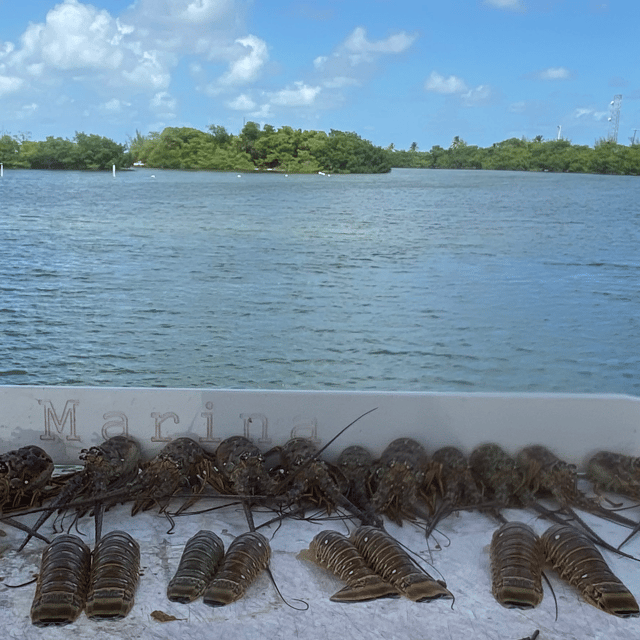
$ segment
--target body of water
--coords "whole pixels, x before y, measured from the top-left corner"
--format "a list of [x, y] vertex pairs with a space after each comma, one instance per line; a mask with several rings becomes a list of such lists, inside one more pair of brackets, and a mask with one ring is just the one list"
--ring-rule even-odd
[[640, 179], [630, 177], [528, 173], [404, 170], [373, 176], [312, 176], [163, 171], [143, 169], [119, 174], [6, 170], [0, 184], [0, 384], [15, 384], [450, 391], [618, 392], [640, 395]]

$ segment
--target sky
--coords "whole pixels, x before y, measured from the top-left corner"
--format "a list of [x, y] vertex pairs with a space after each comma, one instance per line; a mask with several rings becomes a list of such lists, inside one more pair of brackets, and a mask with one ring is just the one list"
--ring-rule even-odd
[[628, 145], [640, 123], [640, 47], [637, 43], [640, 15], [638, 0], [322, 0], [97, 0], [91, 4], [82, 1], [0, 0], [0, 133], [41, 141], [48, 136], [71, 138], [78, 132], [105, 136], [123, 144], [137, 134], [184, 126], [203, 130], [218, 124], [237, 135], [246, 121], [304, 129], [352, 131], [377, 145], [407, 150], [414, 141], [422, 151], [437, 145], [448, 148], [455, 137], [482, 147], [513, 137], [555, 139], [559, 134], [573, 143], [591, 145], [611, 134], [612, 100], [620, 94], [618, 143]]

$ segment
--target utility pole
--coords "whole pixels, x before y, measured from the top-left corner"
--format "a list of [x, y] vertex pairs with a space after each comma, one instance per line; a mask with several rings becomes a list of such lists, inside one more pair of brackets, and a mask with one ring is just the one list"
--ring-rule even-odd
[[634, 145], [636, 140], [636, 132], [638, 131], [637, 127], [635, 130], [634, 128], [634, 133], [632, 138], [630, 138], [631, 145]]
[[617, 144], [618, 132], [622, 94], [614, 95], [614, 99], [610, 102], [610, 116], [608, 120], [610, 124], [609, 129], [608, 140]]
[[561, 138], [561, 131], [562, 127], [563, 126], [559, 125], [557, 127], [557, 140], [560, 140]]

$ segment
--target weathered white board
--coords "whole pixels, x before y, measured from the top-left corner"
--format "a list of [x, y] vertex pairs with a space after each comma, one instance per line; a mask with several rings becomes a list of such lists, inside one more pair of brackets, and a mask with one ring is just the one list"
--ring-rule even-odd
[[0, 386], [0, 444], [4, 450], [35, 443], [47, 450], [57, 463], [77, 463], [79, 451], [115, 435], [126, 433], [139, 440], [145, 455], [153, 456], [172, 438], [190, 436], [212, 451], [223, 438], [233, 435], [246, 435], [265, 450], [296, 436], [312, 437], [322, 446], [354, 419], [371, 409], [377, 408], [346, 431], [325, 453], [329, 459], [351, 444], [363, 444], [378, 455], [390, 441], [399, 436], [416, 438], [430, 451], [445, 445], [456, 445], [467, 451], [484, 442], [496, 441], [511, 453], [528, 444], [544, 444], [564, 459], [579, 464], [593, 451], [606, 448], [640, 456], [640, 398], [621, 395], [547, 394], [346, 392], [320, 391], [270, 391], [203, 389], [41, 387]]

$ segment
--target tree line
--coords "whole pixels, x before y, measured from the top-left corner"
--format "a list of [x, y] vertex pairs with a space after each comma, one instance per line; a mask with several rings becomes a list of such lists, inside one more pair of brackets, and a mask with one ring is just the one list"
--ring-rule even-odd
[[161, 132], [152, 132], [145, 136], [138, 132], [125, 146], [100, 136], [77, 133], [72, 140], [51, 136], [42, 141], [31, 141], [22, 136], [3, 135], [0, 139], [0, 161], [8, 168], [97, 170], [128, 168], [137, 162], [154, 168], [232, 171], [270, 170], [292, 173], [315, 173], [321, 171], [333, 173], [377, 173], [391, 171], [390, 154], [352, 132], [332, 131], [305, 131], [285, 126], [277, 129], [267, 124], [262, 128], [256, 122], [247, 122], [239, 135], [233, 135], [220, 125], [209, 125], [207, 132], [188, 127], [167, 127]]
[[145, 137], [138, 132], [130, 144], [130, 152], [134, 159], [150, 167], [177, 169], [241, 170], [267, 170], [291, 173], [315, 173], [321, 171], [332, 173], [379, 173], [391, 171], [390, 155], [383, 149], [362, 138], [357, 133], [332, 130], [328, 133], [321, 131], [305, 131], [286, 126], [277, 129], [268, 123], [262, 128], [256, 122], [247, 122], [238, 136], [229, 133], [223, 126], [210, 125], [207, 132], [192, 128], [165, 128], [161, 133], [153, 132]]
[[468, 144], [456, 135], [448, 149], [435, 145], [427, 152], [420, 152], [415, 142], [409, 151], [394, 150], [392, 144], [387, 150], [392, 157], [392, 167], [456, 169], [476, 169], [586, 173], [629, 175], [640, 175], [640, 144], [634, 143], [629, 146], [620, 145], [610, 140], [601, 139], [592, 147], [581, 145], [572, 145], [570, 141], [562, 139], [544, 140], [540, 135], [531, 140], [524, 138], [511, 138], [484, 148]]
[[114, 164], [119, 169], [130, 167], [133, 162], [126, 145], [117, 143], [110, 139], [93, 134], [77, 133], [72, 140], [50, 136], [43, 141], [33, 141], [21, 136], [11, 136], [7, 134], [0, 137], [0, 160], [6, 168], [88, 170], [110, 170]]
[[352, 132], [330, 131], [305, 131], [287, 126], [276, 128], [268, 124], [263, 127], [254, 122], [247, 122], [238, 135], [231, 134], [221, 125], [210, 125], [206, 131], [188, 127], [167, 127], [161, 132], [152, 132], [145, 136], [139, 132], [124, 145], [94, 134], [76, 133], [72, 140], [49, 136], [43, 141], [33, 141], [24, 136], [0, 136], [0, 161], [8, 168], [96, 170], [110, 170], [114, 164], [118, 170], [130, 167], [137, 162], [153, 168], [232, 171], [266, 170], [293, 173], [387, 173], [393, 167], [449, 169], [480, 169], [640, 175], [640, 143], [623, 146], [602, 138], [594, 146], [574, 145], [563, 139], [544, 140], [540, 135], [533, 139], [511, 138], [484, 148], [468, 144], [457, 135], [447, 149], [437, 145], [429, 151], [420, 151], [415, 141], [408, 150], [396, 150], [393, 144], [384, 149]]

